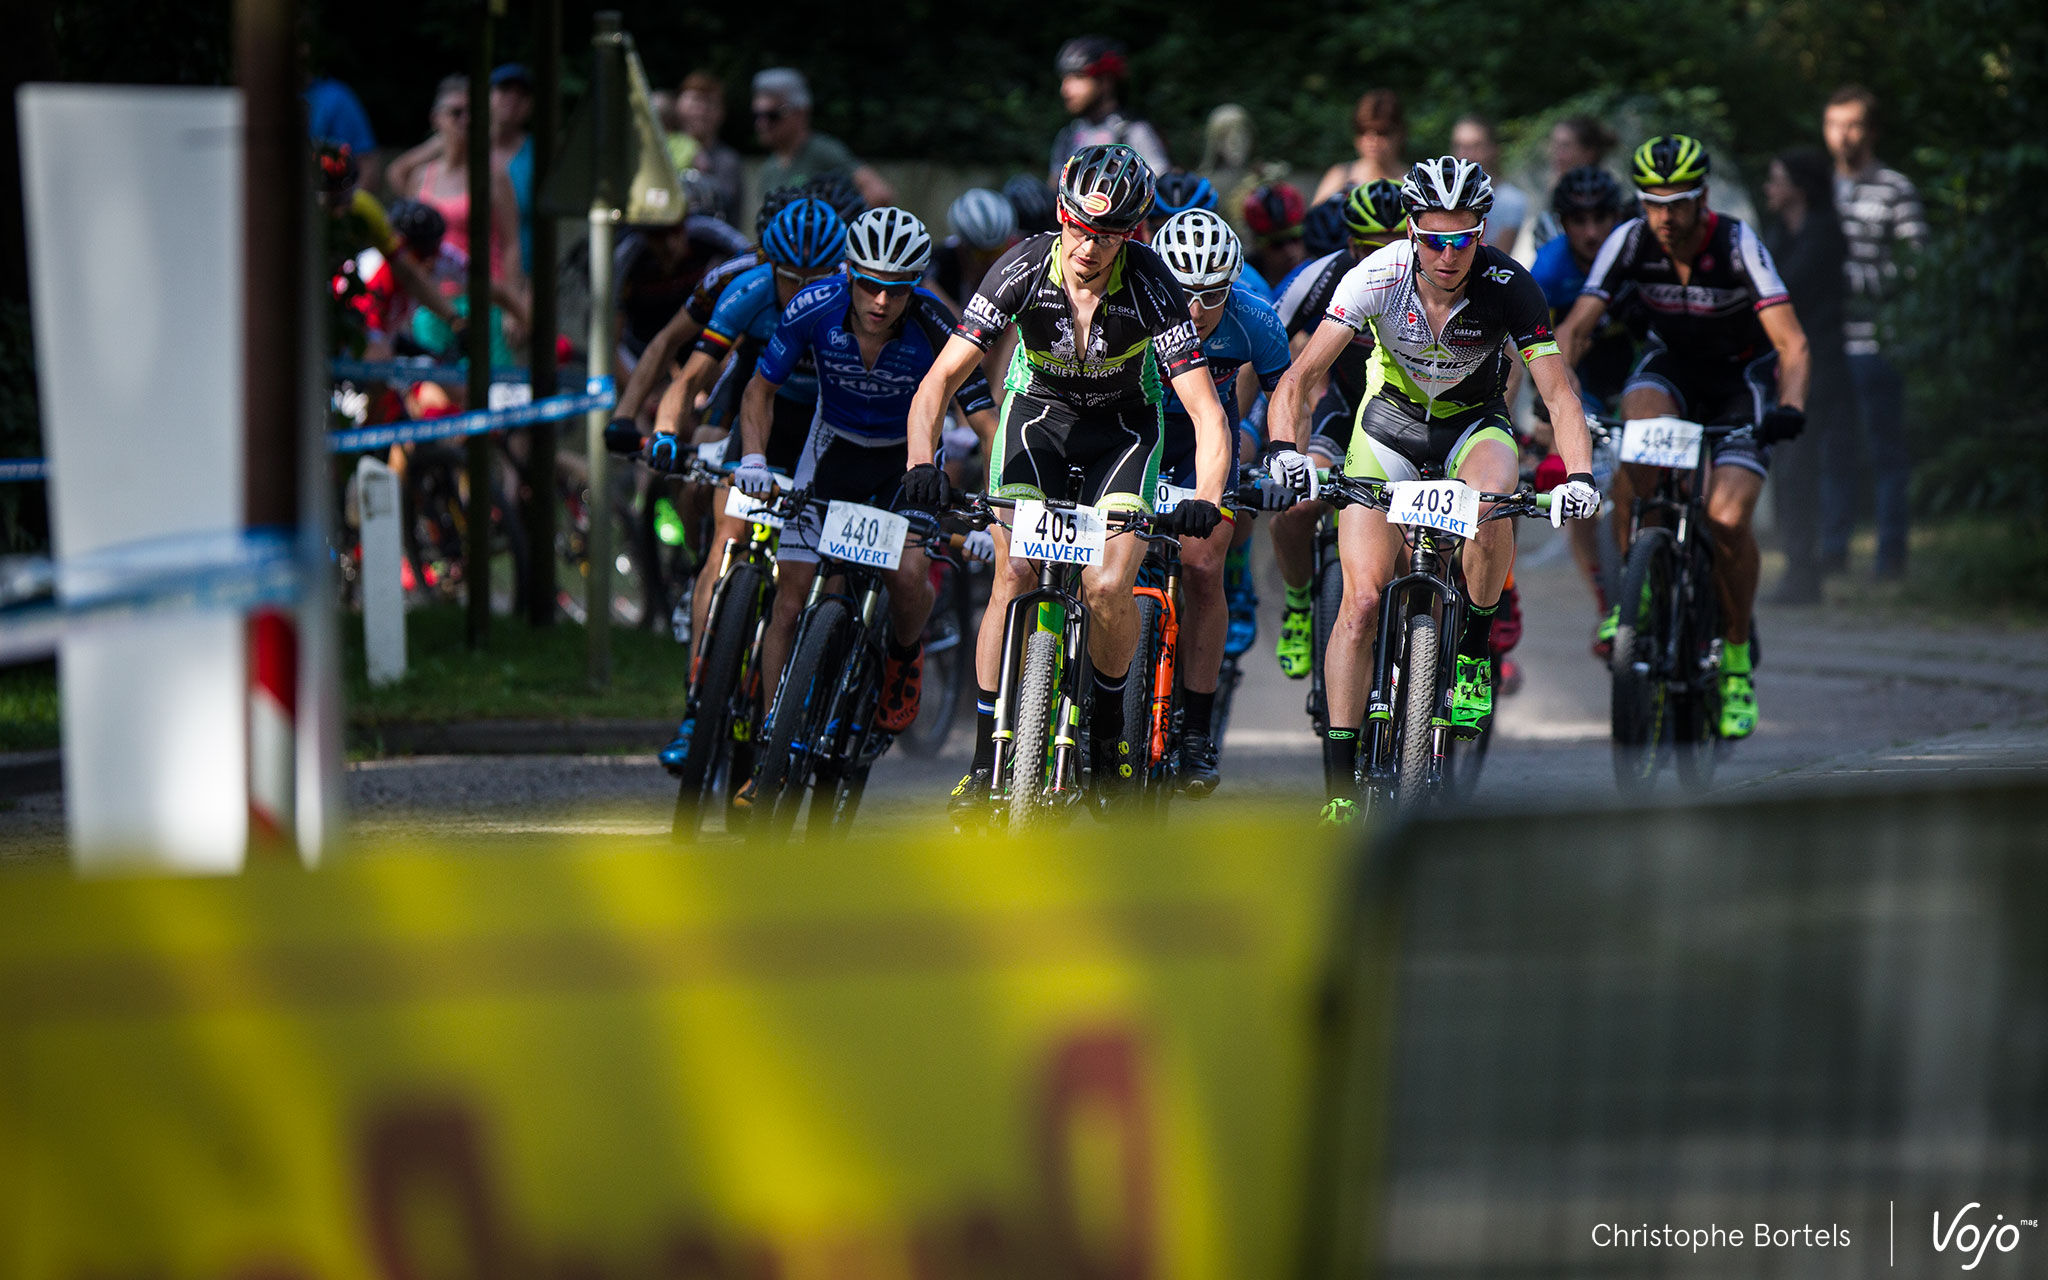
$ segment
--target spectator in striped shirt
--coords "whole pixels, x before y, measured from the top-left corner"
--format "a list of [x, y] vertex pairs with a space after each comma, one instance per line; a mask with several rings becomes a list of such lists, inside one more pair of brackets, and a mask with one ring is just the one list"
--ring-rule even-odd
[[[1824, 108], [1823, 135], [1835, 165], [1835, 195], [1848, 247], [1846, 266], [1849, 299], [1843, 331], [1858, 412], [1876, 491], [1875, 512], [1878, 534], [1876, 575], [1890, 579], [1903, 575], [1907, 552], [1910, 459], [1905, 437], [1903, 379], [1882, 351], [1880, 327], [1885, 303], [1895, 292], [1901, 273], [1900, 248], [1922, 246], [1927, 231], [1919, 195], [1910, 179], [1876, 161], [1877, 99], [1868, 89], [1851, 84], [1835, 91]], [[1824, 566], [1844, 569], [1857, 500], [1852, 437], [1835, 432], [1823, 464], [1821, 551]]]

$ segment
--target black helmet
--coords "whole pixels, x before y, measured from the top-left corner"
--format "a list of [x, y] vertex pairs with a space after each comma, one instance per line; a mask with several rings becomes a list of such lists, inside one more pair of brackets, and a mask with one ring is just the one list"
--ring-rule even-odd
[[1451, 156], [1421, 161], [1412, 167], [1401, 187], [1402, 202], [1411, 217], [1430, 211], [1471, 211], [1483, 219], [1490, 210], [1494, 199], [1492, 183], [1482, 167], [1475, 162]]
[[1120, 43], [1101, 36], [1085, 35], [1068, 40], [1061, 48], [1056, 58], [1056, 70], [1061, 76], [1080, 75], [1122, 80], [1126, 74], [1125, 50]]
[[1596, 165], [1584, 165], [1567, 171], [1559, 180], [1553, 190], [1551, 199], [1553, 212], [1561, 219], [1576, 213], [1587, 212], [1618, 215], [1627, 203], [1620, 183], [1606, 168]]
[[1312, 207], [1307, 213], [1302, 224], [1302, 238], [1309, 258], [1319, 258], [1347, 247], [1348, 233], [1344, 220], [1345, 195], [1340, 192], [1329, 197]]
[[795, 200], [806, 196], [808, 192], [804, 184], [791, 184], [774, 189], [764, 194], [756, 216], [756, 228], [764, 231], [776, 214]]
[[403, 241], [407, 249], [424, 258], [431, 259], [437, 256], [446, 230], [445, 218], [438, 210], [417, 200], [401, 199], [393, 202], [386, 213], [392, 229]]
[[1195, 174], [1177, 172], [1160, 175], [1155, 183], [1154, 206], [1148, 217], [1160, 221], [1180, 212], [1191, 209], [1217, 210], [1218, 198], [1213, 185], [1208, 178]]
[[804, 194], [821, 200], [832, 207], [842, 219], [849, 222], [867, 210], [868, 206], [862, 192], [846, 172], [834, 170], [811, 177], [804, 187]]
[[1015, 209], [1019, 231], [1026, 236], [1059, 229], [1054, 194], [1043, 180], [1024, 174], [1018, 174], [1009, 179], [1002, 188], [1002, 193]]
[[1060, 212], [1090, 229], [1122, 233], [1135, 229], [1143, 220], [1153, 203], [1155, 183], [1153, 172], [1137, 151], [1128, 144], [1112, 143], [1085, 146], [1068, 158], [1062, 170], [1057, 197]]

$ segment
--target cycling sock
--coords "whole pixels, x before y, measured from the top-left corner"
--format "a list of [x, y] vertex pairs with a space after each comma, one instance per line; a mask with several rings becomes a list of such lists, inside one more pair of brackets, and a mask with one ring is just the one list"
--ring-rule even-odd
[[1287, 585], [1285, 589], [1286, 608], [1293, 611], [1310, 610], [1312, 602], [1312, 592], [1308, 583], [1299, 586]]
[[889, 656], [899, 662], [906, 663], [916, 658], [921, 649], [921, 639], [907, 646], [899, 645], [892, 634], [888, 641], [887, 648]]
[[1111, 681], [1097, 670], [1093, 675], [1094, 694], [1092, 716], [1094, 738], [1098, 743], [1109, 742], [1122, 735], [1124, 727], [1123, 699], [1127, 675], [1120, 675]]
[[1202, 692], [1183, 690], [1183, 703], [1185, 715], [1183, 723], [1189, 731], [1198, 731], [1207, 736], [1213, 721], [1216, 691]]
[[971, 769], [992, 769], [994, 764], [994, 749], [993, 740], [996, 693], [978, 688], [974, 754]]
[[1724, 642], [1721, 663], [1722, 674], [1747, 675], [1752, 673], [1751, 645], [1746, 641], [1741, 643]]
[[1498, 599], [1494, 605], [1482, 607], [1475, 604], [1468, 604], [1464, 629], [1458, 651], [1463, 656], [1476, 659], [1491, 657], [1490, 639], [1493, 619], [1499, 608]]
[[1351, 798], [1356, 790], [1356, 765], [1359, 729], [1331, 727], [1327, 729], [1323, 747], [1324, 768], [1327, 794], [1334, 798]]

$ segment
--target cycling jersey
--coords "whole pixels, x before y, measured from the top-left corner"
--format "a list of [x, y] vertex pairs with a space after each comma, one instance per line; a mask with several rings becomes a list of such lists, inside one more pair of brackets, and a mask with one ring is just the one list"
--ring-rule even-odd
[[1338, 284], [1326, 315], [1356, 331], [1372, 326], [1376, 339], [1364, 400], [1382, 399], [1418, 422], [1453, 420], [1478, 411], [1501, 412], [1507, 377], [1506, 343], [1512, 342], [1526, 363], [1557, 352], [1544, 295], [1526, 268], [1493, 246], [1478, 246], [1461, 300], [1452, 308], [1441, 333], [1432, 332], [1421, 295], [1414, 242], [1404, 239], [1380, 248], [1349, 271]]
[[[794, 372], [800, 359], [809, 354], [815, 365], [822, 422], [831, 432], [864, 445], [901, 444], [906, 438], [906, 421], [912, 398], [954, 326], [954, 318], [939, 299], [921, 287], [912, 293], [895, 336], [883, 346], [872, 368], [867, 367], [851, 323], [851, 277], [836, 275], [806, 286], [795, 295], [782, 317], [757, 367], [757, 374], [778, 385]], [[985, 376], [976, 367], [955, 399], [965, 414], [994, 408]]]
[[[1348, 249], [1342, 249], [1303, 264], [1284, 282], [1275, 308], [1289, 338], [1319, 325], [1341, 280], [1361, 260]], [[1375, 340], [1369, 326], [1357, 330], [1350, 344], [1338, 355], [1330, 370], [1330, 384], [1353, 410], [1364, 394], [1369, 377], [1370, 359]]]
[[[694, 349], [721, 361], [739, 337], [747, 336], [766, 344], [774, 335], [784, 311], [778, 299], [774, 266], [765, 262], [738, 275], [727, 285]], [[778, 395], [808, 404], [816, 401], [817, 393], [816, 368], [806, 352], [778, 387]]]
[[686, 303], [710, 268], [748, 250], [747, 240], [722, 220], [701, 215], [688, 215], [682, 230], [685, 242], [674, 261], [664, 262], [656, 239], [674, 234], [670, 229], [634, 231], [623, 238], [614, 254], [614, 277], [619, 309], [624, 319], [619, 341], [637, 358], [658, 333]]
[[[1274, 308], [1241, 282], [1233, 284], [1224, 317], [1200, 345], [1229, 421], [1234, 426], [1239, 417], [1235, 385], [1240, 368], [1251, 363], [1264, 391], [1273, 391], [1290, 363], [1287, 335]], [[1187, 420], [1187, 411], [1171, 387], [1167, 387], [1164, 408], [1169, 417], [1169, 433], [1173, 428], [1173, 419]]]
[[1009, 390], [1063, 403], [1083, 411], [1162, 401], [1161, 373], [1167, 380], [1205, 365], [1181, 286], [1152, 248], [1128, 242], [1108, 268], [1109, 278], [1090, 323], [1087, 351], [1077, 352], [1071, 304], [1064, 284], [1060, 232], [1047, 232], [1021, 241], [996, 261], [968, 305], [956, 332], [986, 352], [1014, 320], [1020, 337], [1004, 381]]
[[[708, 269], [684, 305], [684, 309], [701, 329], [709, 323], [719, 301], [728, 287], [741, 275], [766, 261], [759, 248], [746, 250]], [[679, 362], [687, 357], [688, 351], [682, 351], [676, 356]]]
[[1247, 260], [1243, 265], [1236, 284], [1247, 289], [1256, 296], [1271, 304], [1276, 298], [1273, 285]]
[[1639, 217], [1623, 223], [1612, 232], [1597, 255], [1581, 292], [1609, 303], [1630, 283], [1655, 335], [1675, 355], [1691, 365], [1743, 366], [1772, 348], [1757, 313], [1790, 300], [1765, 246], [1746, 225], [1731, 216], [1708, 212], [1705, 240], [1692, 262], [1690, 280], [1681, 283], [1669, 256]]
[[[1598, 403], [1588, 407], [1601, 411], [1617, 401], [1635, 358], [1636, 341], [1628, 326], [1627, 317], [1635, 312], [1632, 284], [1616, 293], [1576, 368], [1584, 393]], [[1587, 274], [1571, 251], [1569, 236], [1561, 236], [1541, 246], [1531, 270], [1558, 321], [1569, 312], [1582, 291]]]

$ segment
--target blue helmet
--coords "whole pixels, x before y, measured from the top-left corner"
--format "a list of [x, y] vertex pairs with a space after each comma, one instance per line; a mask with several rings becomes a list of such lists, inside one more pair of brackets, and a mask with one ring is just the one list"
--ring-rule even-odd
[[762, 231], [761, 244], [764, 255], [774, 264], [799, 270], [812, 270], [838, 262], [844, 254], [847, 227], [841, 216], [822, 200], [807, 197], [793, 201], [778, 212]]
[[1184, 173], [1170, 173], [1160, 176], [1156, 181], [1153, 207], [1147, 216], [1149, 220], [1162, 222], [1173, 215], [1192, 209], [1216, 211], [1219, 202], [1215, 188], [1208, 178], [1199, 175]]

